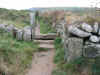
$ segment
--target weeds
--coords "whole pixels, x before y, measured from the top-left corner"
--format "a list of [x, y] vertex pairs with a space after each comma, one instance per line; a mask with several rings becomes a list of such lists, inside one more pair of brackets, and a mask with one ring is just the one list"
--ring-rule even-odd
[[[52, 25], [51, 21], [50, 23], [48, 18], [48, 20], [46, 20], [42, 18], [39, 20], [40, 24], [40, 33], [45, 34], [51, 33], [55, 33], [56, 32], [52, 26]], [[46, 23], [46, 21], [47, 21], [47, 22]]]
[[29, 11], [27, 10], [18, 10], [20, 11], [16, 10], [10, 10], [2, 8], [0, 8], [0, 23], [3, 24], [9, 24], [7, 25], [12, 24], [16, 26], [16, 27], [21, 28], [27, 25], [31, 25], [30, 24], [29, 18], [30, 20], [29, 15]]
[[55, 47], [56, 51], [55, 52], [55, 57], [54, 62], [57, 63], [64, 63], [64, 50], [63, 46], [61, 42], [62, 42], [61, 38], [57, 37], [54, 42]]
[[[0, 62], [5, 62], [0, 64], [2, 65], [2, 64], [6, 63], [7, 68], [9, 69], [9, 73], [13, 73], [13, 75], [16, 74], [14, 75], [19, 75], [23, 72], [24, 72], [27, 67], [29, 67], [29, 66], [31, 63], [34, 52], [37, 51], [38, 47], [37, 43], [36, 45], [35, 42], [28, 42], [22, 41], [18, 41], [11, 37], [11, 35], [7, 33], [3, 33], [5, 34], [2, 36], [0, 36]], [[11, 69], [14, 68], [16, 69]], [[1, 66], [0, 68], [1, 70]]]
[[57, 37], [54, 42], [55, 48], [55, 54], [54, 61], [57, 66], [57, 69], [54, 70], [52, 74], [53, 75], [66, 75], [66, 71], [63, 71], [65, 70], [60, 68], [63, 66], [64, 62], [64, 49], [62, 43], [62, 39], [59, 37]]
[[66, 72], [59, 70], [58, 71], [57, 69], [53, 71], [52, 74], [53, 75], [67, 75]]
[[81, 57], [71, 62], [69, 62], [69, 63], [64, 61], [64, 50], [61, 38], [59, 37], [58, 36], [55, 40], [55, 46], [56, 52], [55, 50], [56, 55], [55, 53], [54, 63], [55, 62], [57, 66], [57, 68], [58, 69], [54, 70], [53, 75], [81, 75], [81, 73], [87, 69], [88, 69], [87, 72], [88, 72], [87, 75], [91, 75], [92, 74], [91, 71], [91, 67], [94, 61], [95, 60], [90, 60], [83, 57]]
[[44, 51], [48, 51], [48, 48], [45, 48], [39, 47], [37, 51], [39, 52]]

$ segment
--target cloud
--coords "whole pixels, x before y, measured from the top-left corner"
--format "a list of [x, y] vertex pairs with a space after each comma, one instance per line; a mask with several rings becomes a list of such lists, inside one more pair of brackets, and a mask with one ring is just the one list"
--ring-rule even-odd
[[90, 6], [90, 1], [88, 0], [0, 0], [0, 7], [4, 7], [10, 9], [25, 9], [33, 7], [67, 7], [76, 6], [85, 7]]

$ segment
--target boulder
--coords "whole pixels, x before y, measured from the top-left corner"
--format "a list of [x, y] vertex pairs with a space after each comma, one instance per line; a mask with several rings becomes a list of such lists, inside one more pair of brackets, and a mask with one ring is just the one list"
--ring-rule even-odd
[[100, 44], [95, 44], [91, 43], [93, 44], [84, 46], [83, 51], [83, 56], [90, 58], [94, 58], [100, 56]]
[[32, 33], [31, 28], [30, 26], [26, 26], [23, 30], [24, 32], [23, 36], [23, 40], [27, 41], [31, 41], [32, 37], [32, 35], [31, 31]]
[[19, 29], [18, 31], [17, 29], [16, 38], [18, 40], [23, 40], [23, 30]]
[[4, 24], [0, 24], [0, 29], [5, 29], [6, 27], [6, 25]]
[[29, 26], [27, 26], [23, 28], [24, 30], [27, 29], [31, 29], [33, 27]]
[[6, 31], [8, 32], [12, 32], [14, 28], [14, 25], [10, 25], [6, 27]]
[[81, 26], [81, 28], [87, 32], [92, 32], [93, 30], [92, 26], [86, 23], [83, 23]]
[[93, 31], [94, 33], [98, 33], [98, 31], [99, 27], [98, 22], [95, 22], [94, 26], [93, 24]]
[[99, 37], [95, 36], [96, 35], [91, 35], [89, 39], [91, 42], [98, 43], [99, 41]]
[[70, 26], [69, 25], [68, 30], [70, 33], [79, 37], [83, 37], [84, 39], [84, 37], [88, 37], [92, 34], [81, 30], [74, 26]]
[[73, 61], [78, 58], [80, 58], [82, 54], [83, 44], [83, 39], [77, 38], [69, 38], [68, 41], [68, 46], [66, 47], [69, 47], [65, 50], [68, 51], [64, 53], [68, 54], [65, 56], [67, 56], [67, 60], [68, 62]]

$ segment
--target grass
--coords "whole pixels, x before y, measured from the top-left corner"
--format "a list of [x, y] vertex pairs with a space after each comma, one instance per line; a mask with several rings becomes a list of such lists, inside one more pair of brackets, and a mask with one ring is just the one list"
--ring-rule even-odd
[[62, 43], [62, 41], [60, 37], [57, 37], [54, 42], [55, 48], [56, 49], [55, 53], [55, 57], [54, 62], [58, 64], [59, 63], [64, 63], [64, 49]]
[[[0, 37], [0, 61], [1, 65], [5, 65], [1, 67], [0, 65], [0, 71], [6, 73], [4, 74], [17, 75], [25, 75], [21, 73], [25, 73], [24, 72], [27, 67], [29, 67], [29, 66], [31, 63], [34, 52], [37, 51], [38, 47], [38, 46], [35, 42], [31, 42], [19, 41], [15, 40], [17, 39], [12, 38], [12, 36], [8, 33], [3, 33], [5, 34], [1, 34]], [[6, 65], [6, 69], [4, 68]], [[8, 69], [7, 71], [5, 70]]]
[[100, 57], [96, 58], [94, 64], [93, 62], [92, 69], [93, 75], [100, 75]]
[[31, 13], [27, 10], [15, 10], [9, 9], [9, 10], [4, 8], [0, 8], [0, 24], [9, 24], [7, 25], [12, 24], [16, 26], [16, 27], [21, 28], [27, 25], [30, 25], [30, 20], [29, 13]]
[[28, 25], [31, 25], [23, 22], [10, 20], [2, 20], [4, 19], [0, 20], [0, 24], [4, 24], [11, 25], [11, 24], [18, 28], [22, 28]]
[[[39, 20], [40, 26], [40, 33], [45, 34], [51, 33], [55, 33], [56, 32], [54, 28], [52, 28], [52, 24], [48, 21], [50, 20], [46, 20], [42, 18]], [[46, 23], [46, 21], [47, 21], [47, 22]]]
[[54, 69], [53, 73], [51, 74], [54, 75], [67, 75], [66, 72], [67, 71], [63, 71], [65, 70], [60, 68], [63, 66], [64, 62], [64, 50], [62, 42], [62, 39], [59, 37], [57, 37], [54, 42], [55, 48], [55, 53], [54, 62], [57, 66], [57, 69]]
[[48, 48], [45, 48], [39, 47], [37, 51], [39, 52], [44, 51], [48, 51]]
[[53, 71], [52, 74], [53, 75], [67, 75], [66, 72], [59, 70], [58, 71], [57, 69]]
[[[64, 58], [64, 50], [62, 42], [62, 39], [59, 37], [58, 36], [55, 40], [55, 45], [54, 43], [56, 51], [55, 52], [55, 56], [54, 61], [57, 66], [57, 69], [54, 69], [53, 73], [51, 74], [54, 75], [81, 75], [81, 72], [86, 69], [88, 68], [88, 72], [90, 72], [86, 74], [88, 75], [91, 75], [91, 68], [93, 61], [94, 63], [94, 60], [90, 60], [83, 57], [81, 57], [73, 61], [68, 63], [67, 60], [65, 63]], [[91, 64], [89, 64], [90, 62]]]

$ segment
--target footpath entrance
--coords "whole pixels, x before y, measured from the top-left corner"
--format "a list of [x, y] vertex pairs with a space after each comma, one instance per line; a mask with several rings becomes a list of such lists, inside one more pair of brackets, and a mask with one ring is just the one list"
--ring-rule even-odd
[[[55, 64], [53, 62], [55, 53], [54, 48], [54, 40], [56, 36], [57, 35], [52, 34], [46, 35], [44, 35], [40, 33], [40, 29], [38, 25], [35, 30], [35, 40], [38, 44], [39, 43], [40, 48], [39, 52], [36, 52], [33, 57], [31, 69], [29, 71], [27, 75], [52, 75], [52, 72], [55, 66]], [[41, 50], [44, 49], [46, 50]]]

